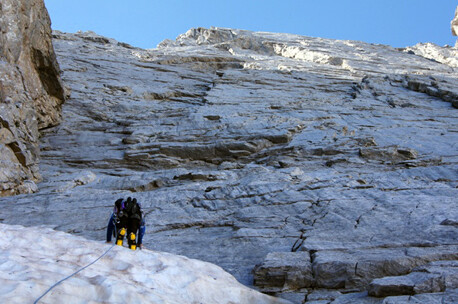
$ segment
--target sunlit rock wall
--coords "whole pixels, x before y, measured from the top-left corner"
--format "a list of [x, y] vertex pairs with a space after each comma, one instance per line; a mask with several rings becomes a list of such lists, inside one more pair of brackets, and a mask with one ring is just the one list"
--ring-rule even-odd
[[[451, 22], [451, 29], [452, 33], [454, 36], [458, 36], [458, 5], [455, 12], [455, 16], [454, 18]], [[458, 48], [458, 39], [455, 45], [455, 48]]]

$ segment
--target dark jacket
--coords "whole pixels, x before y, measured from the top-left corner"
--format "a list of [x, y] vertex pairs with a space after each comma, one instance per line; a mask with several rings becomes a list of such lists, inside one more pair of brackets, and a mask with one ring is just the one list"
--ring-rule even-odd
[[[107, 242], [111, 242], [112, 237], [115, 237], [115, 220], [114, 213], [113, 213], [110, 218], [108, 223], [107, 230], [106, 238]], [[142, 217], [138, 233], [138, 239], [137, 244], [140, 245], [142, 244], [142, 240], [144, 235], [146, 231], [145, 222], [144, 217]]]

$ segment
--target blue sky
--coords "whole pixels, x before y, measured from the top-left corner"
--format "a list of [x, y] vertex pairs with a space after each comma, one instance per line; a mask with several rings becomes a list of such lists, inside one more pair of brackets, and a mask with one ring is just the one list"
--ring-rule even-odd
[[457, 37], [452, 36], [450, 26], [458, 1], [454, 0], [282, 0], [278, 1], [270, 0], [138, 0], [134, 1], [118, 0], [44, 0], [52, 20], [53, 29], [69, 32], [92, 30], [101, 35], [144, 48], [152, 48], [165, 39], [174, 39], [180, 34], [193, 27], [205, 27], [216, 26], [250, 30], [300, 34], [306, 36], [351, 40], [359, 40], [372, 43], [388, 44], [397, 47], [413, 45], [419, 42], [431, 42], [441, 45], [454, 45]]

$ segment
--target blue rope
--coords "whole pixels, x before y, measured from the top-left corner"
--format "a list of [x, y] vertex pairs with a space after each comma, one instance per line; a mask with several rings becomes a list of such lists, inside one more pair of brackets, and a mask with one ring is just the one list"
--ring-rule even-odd
[[[45, 291], [40, 297], [35, 300], [34, 304], [37, 304], [39, 300], [40, 300], [49, 292], [54, 288], [64, 281], [72, 277], [95, 263], [107, 254], [116, 244], [116, 241], [113, 245], [100, 256], [95, 260], [89, 264], [81, 268], [75, 272], [68, 276], [62, 279], [54, 284]], [[116, 224], [115, 226], [115, 233], [116, 231]]]

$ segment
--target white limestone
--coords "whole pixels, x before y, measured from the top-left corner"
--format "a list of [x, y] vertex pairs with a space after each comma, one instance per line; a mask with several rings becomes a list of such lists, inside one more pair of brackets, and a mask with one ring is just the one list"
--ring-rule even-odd
[[[284, 34], [214, 28], [189, 30], [175, 41], [164, 41], [157, 49], [143, 50], [91, 33], [68, 34], [56, 32], [54, 43], [65, 82], [73, 92], [64, 107], [62, 124], [45, 132], [42, 137], [40, 169], [44, 179], [38, 193], [2, 199], [0, 214], [3, 223], [30, 226], [44, 225], [102, 242], [113, 202], [120, 197], [137, 197], [146, 212], [147, 230], [144, 243], [147, 248], [181, 255], [217, 264], [245, 285], [253, 286], [253, 269], [271, 253], [276, 257], [298, 254], [315, 256], [305, 268], [319, 271], [306, 274], [310, 282], [343, 289], [341, 302], [368, 303], [367, 294], [345, 294], [358, 288], [363, 290], [368, 281], [381, 276], [396, 275], [382, 265], [399, 265], [394, 254], [409, 262], [403, 272], [430, 261], [454, 258], [456, 254], [457, 188], [457, 54], [450, 48], [426, 44], [404, 49], [355, 41], [341, 41]], [[299, 270], [288, 282], [277, 288], [278, 294], [305, 298], [305, 290], [284, 290], [304, 281]], [[274, 262], [280, 270], [282, 260]]]

